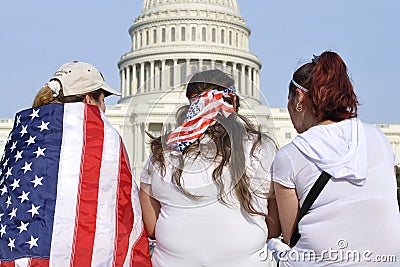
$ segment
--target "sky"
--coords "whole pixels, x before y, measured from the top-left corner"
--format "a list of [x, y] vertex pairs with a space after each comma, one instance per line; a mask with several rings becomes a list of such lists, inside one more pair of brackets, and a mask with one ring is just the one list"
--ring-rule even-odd
[[[241, 14], [252, 31], [250, 39], [250, 51], [259, 57], [263, 65], [261, 72], [261, 89], [270, 107], [286, 107], [288, 83], [293, 73], [301, 64], [311, 60], [313, 54], [319, 54], [326, 50], [338, 52], [347, 64], [360, 105], [359, 110], [359, 117], [366, 122], [384, 124], [400, 124], [400, 17], [398, 13], [400, 9], [400, 1], [396, 0], [338, 0], [332, 1], [310, 0], [301, 1], [293, 0], [238, 0]], [[3, 1], [0, 11], [0, 90], [0, 118], [12, 118], [17, 111], [30, 107], [37, 92], [61, 64], [74, 60], [87, 61], [97, 67], [103, 74], [107, 83], [119, 90], [120, 82], [117, 64], [121, 56], [130, 50], [131, 45], [128, 30], [140, 13], [143, 0], [115, 0], [111, 1], [87, 0], [73, 0], [63, 1], [45, 0], [33, 1]], [[111, 105], [119, 101], [117, 97], [107, 97], [107, 104]]]

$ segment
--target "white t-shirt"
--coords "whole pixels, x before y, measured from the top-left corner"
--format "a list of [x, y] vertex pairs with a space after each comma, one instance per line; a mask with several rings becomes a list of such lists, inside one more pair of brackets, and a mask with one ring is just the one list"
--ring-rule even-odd
[[[343, 179], [339, 176], [331, 178], [308, 212], [299, 223], [300, 240], [287, 256], [287, 262], [281, 262], [281, 266], [324, 266], [335, 261], [334, 266], [366, 266], [370, 258], [373, 265], [383, 257], [395, 255], [398, 261], [392, 265], [398, 266], [400, 259], [400, 216], [397, 201], [397, 189], [393, 166], [397, 163], [393, 152], [388, 141], [382, 132], [374, 126], [353, 119], [325, 126], [318, 126], [311, 128], [312, 136], [322, 136], [315, 147], [322, 155], [325, 151], [338, 149], [341, 145], [336, 146], [340, 141], [348, 142], [347, 146], [350, 151], [343, 151], [341, 159], [338, 151], [333, 152], [329, 151], [330, 155], [338, 155], [337, 160], [329, 161], [320, 157], [316, 158], [310, 147], [306, 149], [300, 146], [297, 140], [285, 146], [277, 153], [273, 166], [273, 181], [289, 188], [295, 188], [301, 205], [313, 185], [323, 170], [327, 171], [344, 158], [348, 159], [330, 171], [335, 173], [351, 172], [340, 170], [353, 164], [347, 162], [357, 158], [359, 159], [352, 165], [356, 168], [355, 172], [361, 172], [356, 167], [367, 166], [367, 174], [363, 183], [358, 185], [350, 179]], [[354, 138], [364, 138], [367, 154], [364, 163], [360, 162], [361, 155], [357, 155], [357, 149], [352, 149]], [[341, 132], [338, 136], [339, 141], [328, 137], [330, 132], [335, 133]], [[309, 257], [316, 254], [313, 260], [301, 260], [301, 257]], [[310, 151], [306, 156], [300, 149]], [[352, 123], [354, 131], [350, 130]], [[358, 124], [359, 131], [355, 130]]]
[[[200, 197], [192, 198], [186, 196], [171, 182], [174, 166], [177, 162], [173, 156], [166, 156], [166, 168], [165, 177], [161, 176], [159, 168], [151, 163], [151, 156], [147, 163], [141, 175], [141, 183], [151, 184], [153, 195], [161, 204], [161, 209], [156, 226], [156, 236], [157, 244], [152, 257], [153, 266], [171, 266], [175, 267], [208, 266], [223, 267], [270, 266], [270, 260], [259, 260], [259, 254], [264, 248], [268, 232], [264, 216], [252, 216], [243, 211], [233, 193], [229, 171], [226, 166], [223, 173], [224, 191], [226, 195], [227, 205], [218, 200], [219, 193], [216, 185], [212, 179], [212, 173], [217, 165], [211, 160], [200, 155], [195, 159], [186, 156], [182, 177], [184, 188], [192, 194]], [[255, 152], [256, 157], [250, 157], [251, 149], [255, 139], [249, 135], [243, 143], [246, 157], [246, 171], [249, 176], [252, 190], [259, 193], [264, 193], [263, 197], [259, 194], [253, 194], [257, 210], [267, 214], [267, 200], [265, 196], [269, 193], [271, 181], [270, 169], [275, 153], [275, 145], [265, 137], [261, 146]]]

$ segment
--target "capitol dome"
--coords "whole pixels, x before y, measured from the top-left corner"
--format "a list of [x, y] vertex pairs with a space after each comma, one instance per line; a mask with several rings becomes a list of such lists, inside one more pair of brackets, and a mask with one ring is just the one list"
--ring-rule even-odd
[[197, 72], [210, 69], [219, 69], [231, 75], [235, 79], [238, 95], [241, 100], [241, 106], [239, 113], [247, 117], [264, 132], [272, 132], [273, 126], [269, 121], [270, 111], [268, 107], [262, 104], [259, 86], [261, 63], [258, 57], [249, 51], [249, 42], [250, 30], [240, 13], [237, 0], [145, 0], [140, 14], [129, 29], [131, 40], [131, 50], [121, 56], [118, 65], [120, 71], [122, 96], [117, 105], [107, 110], [107, 115], [111, 120], [113, 124], [122, 134], [129, 156], [132, 161], [132, 168], [137, 178], [150, 152], [148, 145], [149, 139], [146, 132], [150, 133], [154, 136], [159, 136], [175, 128], [175, 113], [177, 109], [188, 102], [185, 96], [185, 85], [190, 77]]
[[188, 76], [195, 72], [208, 69], [219, 68], [233, 75], [236, 81], [239, 94], [259, 100], [259, 76], [261, 64], [257, 56], [249, 52], [249, 40], [250, 30], [240, 15], [237, 0], [146, 0], [143, 4], [142, 12], [129, 30], [132, 42], [131, 51], [122, 56], [118, 64], [121, 74], [122, 99], [137, 94], [164, 91], [185, 83]]

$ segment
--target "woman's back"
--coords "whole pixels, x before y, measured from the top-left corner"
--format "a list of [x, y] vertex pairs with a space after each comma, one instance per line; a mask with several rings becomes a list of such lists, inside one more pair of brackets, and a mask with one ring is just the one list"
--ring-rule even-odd
[[[250, 215], [243, 210], [232, 189], [231, 179], [228, 166], [224, 167], [222, 177], [225, 204], [219, 198], [219, 189], [212, 177], [213, 171], [220, 162], [206, 158], [201, 152], [197, 157], [192, 153], [188, 153], [185, 157], [185, 162], [182, 175], [183, 187], [196, 197], [192, 198], [183, 194], [171, 182], [175, 164], [174, 156], [166, 156], [166, 164], [165, 177], [161, 176], [158, 168], [148, 161], [141, 178], [142, 183], [151, 184], [153, 197], [160, 202], [161, 208], [156, 227], [156, 233], [157, 245], [153, 255], [153, 266], [268, 266], [267, 262], [259, 260], [259, 253], [264, 248], [268, 232], [264, 216], [258, 215]], [[263, 213], [267, 213], [267, 196], [271, 184], [270, 168], [275, 151], [275, 146], [269, 139], [263, 138], [261, 144], [252, 157], [251, 150], [255, 141], [255, 136], [248, 135], [243, 142], [247, 168], [246, 172], [249, 177], [253, 196], [257, 210]]]
[[[368, 172], [364, 185], [357, 185], [345, 179], [339, 179], [331, 178], [311, 208], [309, 212], [299, 223], [299, 230], [301, 237], [284, 266], [309, 266], [313, 264], [323, 266], [330, 262], [340, 261], [342, 266], [346, 265], [353, 266], [363, 266], [369, 261], [379, 260], [379, 256], [386, 256], [395, 255], [400, 258], [400, 217], [396, 199], [396, 182], [393, 167], [396, 163], [390, 145], [382, 132], [372, 125], [361, 123], [365, 135]], [[300, 151], [295, 142], [284, 147], [277, 155], [276, 164], [281, 165], [284, 161], [288, 169], [278, 168], [274, 174], [274, 180], [288, 187], [295, 187], [300, 200], [300, 206], [320, 174], [321, 170], [312, 159]], [[338, 126], [332, 123], [332, 125], [312, 127], [311, 131], [328, 130]], [[334, 145], [336, 140], [328, 140], [323, 142]], [[357, 154], [349, 154], [342, 157], [357, 157]], [[341, 125], [348, 124], [349, 120], [341, 122]], [[286, 164], [292, 161], [292, 169]], [[341, 169], [346, 168], [346, 159]], [[357, 138], [363, 138], [359, 131]], [[321, 149], [323, 152], [325, 146], [321, 144]], [[317, 259], [326, 261], [317, 263]], [[343, 133], [339, 138], [346, 138]], [[356, 162], [360, 166], [364, 163]], [[312, 258], [307, 260], [307, 256]], [[291, 179], [283, 177], [292, 177]]]

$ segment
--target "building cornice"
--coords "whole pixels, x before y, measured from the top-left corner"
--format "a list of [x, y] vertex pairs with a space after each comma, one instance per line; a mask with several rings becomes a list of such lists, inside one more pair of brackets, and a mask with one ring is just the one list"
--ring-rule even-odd
[[[164, 47], [160, 49], [152, 48], [154, 49], [142, 49], [142, 51], [138, 50], [132, 52], [132, 51], [123, 55], [118, 63], [118, 68], [120, 68], [124, 63], [128, 61], [147, 62], [150, 57], [154, 56], [158, 56], [158, 60], [165, 59], [170, 59], [177, 58], [181, 59], [190, 58], [192, 57], [189, 55], [198, 54], [205, 56], [203, 59], [213, 59], [213, 56], [217, 55], [240, 59], [246, 62], [251, 62], [258, 66], [260, 70], [262, 66], [260, 59], [256, 55], [249, 52], [243, 52], [243, 50], [226, 49], [225, 51], [222, 49], [209, 48], [209, 49], [202, 48], [197, 51], [192, 47], [185, 45], [185, 48], [174, 47], [176, 51], [169, 50]], [[235, 62], [236, 63], [242, 63], [240, 62]], [[142, 59], [146, 59], [142, 61]]]
[[250, 28], [246, 25], [245, 21], [236, 22], [232, 20], [223, 20], [215, 18], [199, 17], [195, 18], [187, 16], [189, 17], [172, 17], [166, 18], [164, 17], [156, 18], [146, 21], [142, 21], [136, 22], [130, 27], [128, 31], [131, 35], [137, 29], [143, 28], [148, 25], [154, 27], [159, 27], [163, 24], [168, 24], [164, 26], [174, 24], [178, 24], [183, 22], [188, 23], [196, 23], [204, 25], [216, 25], [214, 24], [222, 25], [233, 26], [237, 28], [241, 28], [243, 31], [247, 32], [250, 36], [251, 32]]

